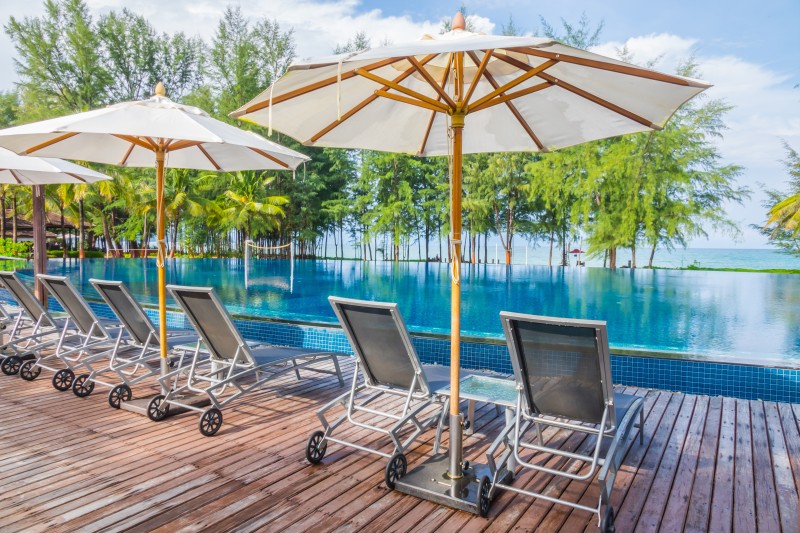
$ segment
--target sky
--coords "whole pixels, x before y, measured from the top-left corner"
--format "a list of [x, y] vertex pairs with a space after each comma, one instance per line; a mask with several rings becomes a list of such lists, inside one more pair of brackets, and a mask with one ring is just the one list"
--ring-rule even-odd
[[[498, 34], [511, 17], [521, 33], [541, 34], [540, 17], [557, 27], [562, 19], [575, 23], [584, 12], [592, 23], [602, 22], [601, 44], [593, 51], [614, 57], [621, 46], [627, 46], [637, 64], [658, 59], [655, 69], [670, 72], [682, 61], [693, 56], [703, 79], [715, 85], [705, 93], [712, 98], [722, 98], [735, 108], [724, 118], [728, 129], [718, 144], [724, 162], [745, 167], [737, 182], [752, 189], [752, 197], [742, 205], [727, 205], [728, 216], [742, 227], [738, 237], [711, 231], [708, 239], [698, 239], [689, 244], [693, 247], [759, 248], [768, 246], [765, 238], [748, 226], [765, 222], [764, 188], [786, 190], [788, 176], [781, 162], [785, 157], [784, 142], [800, 151], [800, 30], [800, 0], [676, 0], [668, 2], [567, 0], [549, 2], [522, 0], [463, 1], [478, 30]], [[171, 33], [182, 31], [211, 40], [225, 5], [240, 5], [246, 16], [275, 18], [284, 29], [294, 28], [299, 58], [330, 54], [335, 46], [343, 43], [364, 29], [374, 45], [388, 40], [396, 44], [415, 39], [426, 33], [437, 33], [443, 19], [449, 19], [463, 3], [435, 0], [407, 0], [400, 2], [369, 0], [240, 0], [227, 3], [217, 0], [86, 0], [94, 16], [127, 7], [147, 17], [157, 30]], [[41, 16], [44, 11], [42, 0], [0, 0], [0, 20], [5, 22], [11, 17]], [[17, 78], [14, 68], [12, 43], [4, 33], [0, 37], [0, 90], [11, 89]]]

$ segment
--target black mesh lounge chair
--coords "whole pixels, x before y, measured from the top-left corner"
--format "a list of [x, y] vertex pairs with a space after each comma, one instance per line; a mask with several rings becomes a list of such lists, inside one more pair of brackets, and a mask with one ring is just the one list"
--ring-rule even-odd
[[[167, 396], [159, 395], [153, 398], [148, 407], [148, 416], [154, 420], [160, 420], [167, 416], [170, 404], [202, 413], [199, 423], [200, 432], [206, 436], [213, 436], [222, 425], [222, 408], [243, 395], [263, 386], [269, 381], [287, 372], [292, 372], [300, 379], [300, 370], [337, 376], [341, 387], [344, 383], [337, 358], [343, 354], [306, 348], [282, 347], [260, 344], [246, 341], [235, 326], [229, 314], [212, 288], [189, 287], [169, 285], [168, 289], [196, 331], [204, 346], [198, 344], [188, 370], [176, 370], [160, 378], [161, 385], [169, 390]], [[186, 395], [205, 395], [212, 405], [209, 409], [203, 409], [181, 399]], [[318, 363], [333, 362], [334, 370], [319, 368]]]
[[[119, 409], [122, 401], [132, 400], [132, 386], [159, 374], [160, 370], [160, 348], [159, 333], [143, 309], [135, 299], [123, 282], [105, 280], [91, 279], [90, 282], [117, 317], [122, 325], [127, 343], [124, 350], [114, 350], [108, 358], [104, 353], [82, 359], [82, 364], [89, 373], [85, 376], [79, 376], [76, 381], [81, 380], [87, 385], [79, 389], [73, 388], [73, 392], [80, 396], [85, 396], [91, 393], [95, 383], [111, 388], [108, 398], [110, 406]], [[170, 353], [176, 346], [194, 345], [199, 339], [194, 332], [183, 330], [168, 330], [167, 346]], [[178, 354], [171, 354], [171, 366], [176, 365], [179, 370], [185, 359]], [[94, 363], [108, 360], [108, 367], [95, 369]]]
[[2, 358], [2, 371], [8, 375], [20, 373], [22, 378], [28, 380], [36, 379], [41, 370], [34, 366], [34, 360], [38, 351], [56, 344], [63, 328], [68, 326], [66, 317], [56, 317], [46, 311], [31, 291], [20, 279], [16, 272], [0, 272], [0, 283], [13, 297], [20, 309], [11, 331], [7, 334], [7, 338], [0, 348], [0, 358]]
[[[328, 441], [389, 458], [385, 471], [385, 480], [388, 488], [394, 488], [396, 480], [405, 474], [407, 466], [406, 450], [424, 431], [439, 421], [434, 449], [437, 453], [447, 405], [447, 395], [437, 392], [450, 386], [450, 368], [446, 366], [421, 364], [404, 321], [396, 304], [340, 298], [331, 296], [329, 300], [355, 354], [357, 366], [350, 390], [316, 411], [324, 430], [312, 433], [307, 443], [306, 458], [315, 465], [324, 458]], [[391, 451], [350, 441], [336, 434], [344, 422], [386, 435], [391, 440]], [[402, 407], [382, 410], [371, 404], [386, 394], [404, 399]], [[345, 413], [331, 422], [326, 417], [326, 412], [339, 405], [345, 407]], [[402, 441], [400, 435], [410, 429], [414, 429]], [[432, 412], [422, 412], [432, 406]], [[363, 383], [359, 383], [359, 376], [363, 376]]]
[[[74, 387], [78, 396], [88, 395], [91, 391], [92, 383], [86, 381], [87, 374], [76, 377], [75, 371], [86, 357], [101, 354], [108, 356], [125, 342], [124, 331], [118, 322], [111, 320], [103, 320], [97, 317], [88, 304], [66, 277], [39, 274], [38, 278], [63, 308], [67, 316], [55, 349], [48, 353], [38, 349], [35, 361], [26, 362], [23, 366], [31, 364], [37, 369], [43, 369], [54, 372], [53, 385], [57, 390], [64, 391]], [[59, 367], [53, 366], [58, 361]], [[65, 368], [59, 368], [62, 364]]]
[[[625, 442], [638, 417], [639, 437], [642, 443], [643, 414], [641, 397], [614, 392], [610, 367], [606, 323], [599, 321], [560, 319], [503, 312], [500, 315], [512, 361], [518, 392], [515, 420], [506, 427], [486, 453], [493, 479], [484, 478], [481, 483], [479, 508], [484, 515], [495, 489], [504, 489], [598, 514], [602, 531], [613, 531], [613, 510], [610, 504], [610, 496], [617, 471], [625, 452]], [[590, 507], [573, 501], [523, 489], [500, 482], [510, 458], [521, 467], [575, 480], [589, 480], [600, 469], [598, 480], [600, 496], [596, 507]], [[596, 435], [591, 453], [573, 453], [548, 446], [542, 437], [542, 428], [548, 426]], [[531, 462], [530, 453], [543, 453], [563, 457], [562, 469], [548, 468], [542, 460]], [[504, 449], [498, 460], [495, 455], [502, 445]]]

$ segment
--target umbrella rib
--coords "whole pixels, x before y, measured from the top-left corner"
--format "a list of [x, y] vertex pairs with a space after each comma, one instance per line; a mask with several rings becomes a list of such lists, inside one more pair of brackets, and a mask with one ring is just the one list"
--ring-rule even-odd
[[289, 165], [286, 163], [264, 151], [257, 148], [251, 147], [247, 147], [252, 151], [276, 163], [285, 168], [289, 168]]
[[438, 112], [446, 113], [449, 109], [434, 100], [438, 105], [432, 105], [414, 98], [410, 98], [380, 90], [376, 90], [375, 94], [382, 97], [411, 105]]
[[23, 183], [22, 181], [17, 174], [15, 170], [11, 169], [8, 169], [12, 176], [16, 180], [18, 184], [22, 185]]
[[117, 165], [118, 166], [125, 166], [127, 161], [136, 145], [133, 143], [129, 143], [129, 146], [124, 155]]
[[[426, 103], [430, 106], [438, 108], [443, 112], [448, 112], [450, 108], [435, 99], [426, 96], [413, 90], [409, 89], [391, 81], [361, 69], [356, 69], [355, 72], [359, 75], [377, 83], [387, 86], [418, 101]], [[379, 90], [375, 93], [386, 93], [386, 90]]]
[[78, 175], [73, 173], [66, 172], [65, 174], [77, 180], [82, 183], [86, 184], [87, 182], [86, 180], [82, 178]]
[[444, 100], [451, 109], [456, 109], [456, 104], [448, 94], [444, 90], [442, 86], [434, 80], [428, 71], [424, 69], [422, 65], [418, 62], [414, 56], [409, 56], [409, 60], [413, 66], [430, 86], [438, 93], [439, 97], [437, 100]]
[[156, 146], [148, 143], [137, 137], [128, 135], [116, 134], [112, 134], [113, 136], [146, 149], [146, 150], [153, 151], [156, 149]]
[[[436, 115], [436, 111], [430, 113], [428, 123], [418, 154], [421, 155], [424, 153]], [[441, 85], [444, 91], [451, 71], [453, 58], [453, 53], [449, 53], [446, 65], [443, 73]]]
[[[504, 103], [536, 145], [540, 151], [548, 151], [541, 142], [525, 119], [511, 101], [505, 101]], [[495, 89], [496, 93], [499, 85], [492, 75], [488, 71], [484, 70], [483, 75]], [[467, 52], [474, 61], [478, 58], [474, 52]], [[501, 90], [500, 95], [501, 97], [503, 95]]]
[[168, 151], [172, 152], [180, 150], [191, 147], [198, 146], [202, 144], [200, 141], [193, 141], [183, 140], [181, 141], [171, 142], [168, 147]]
[[[541, 74], [547, 69], [558, 63], [556, 60], [550, 60], [534, 68], [528, 67], [525, 73], [499, 87], [495, 85], [495, 90], [477, 100], [474, 105], [477, 107], [497, 96], [501, 95], [514, 87], [535, 76]], [[469, 52], [474, 61], [477, 57], [474, 52]], [[489, 75], [486, 79], [490, 79]]]
[[[333, 76], [320, 81], [274, 97], [271, 105], [275, 105], [294, 98], [334, 84], [339, 80], [338, 76]], [[271, 104], [268, 98], [241, 111], [235, 111], [229, 115], [235, 118], [267, 108]], [[400, 61], [405, 58], [399, 57], [386, 59], [360, 68], [367, 71], [374, 70], [394, 63]], [[341, 80], [344, 81], [357, 75], [353, 71], [342, 73]]]
[[513, 100], [539, 91], [555, 85], [547, 80], [546, 82], [524, 89], [503, 95], [486, 102], [479, 106], [474, 106], [470, 107], [470, 112], [476, 112], [510, 100]]
[[[488, 65], [489, 60], [493, 54], [493, 50], [486, 50], [475, 75], [469, 87], [464, 99], [464, 103], [468, 104], [484, 71]], [[477, 58], [477, 54], [473, 54], [469, 55], [474, 62]]]
[[206, 150], [204, 148], [202, 145], [198, 144], [197, 147], [209, 161], [214, 167], [217, 171], [221, 171], [222, 169]]
[[69, 132], [58, 137], [51, 139], [40, 144], [27, 149], [21, 155], [28, 155], [62, 141], [70, 138], [78, 134], [78, 132]]
[[[313, 143], [318, 141], [322, 137], [350, 118], [371, 103], [378, 99], [378, 95], [373, 94], [342, 115], [341, 119], [338, 119], [332, 122], [313, 136], [309, 138], [309, 142]], [[409, 68], [392, 81], [399, 83], [414, 72], [414, 68]], [[438, 54], [431, 54], [422, 60], [420, 64], [425, 65]], [[389, 89], [385, 85], [382, 90]]]
[[636, 114], [628, 110], [601, 98], [593, 94], [547, 74], [543, 73], [539, 75], [544, 79], [566, 90], [593, 102], [603, 107], [623, 116], [644, 126], [656, 130], [664, 129], [662, 127], [653, 123], [647, 119]]
[[622, 65], [612, 64], [586, 58], [581, 58], [569, 55], [523, 47], [524, 48], [511, 48], [510, 50], [522, 53], [528, 55], [550, 59], [556, 59], [559, 61], [618, 73], [632, 75], [638, 77], [679, 85], [700, 88], [707, 88], [706, 84], [695, 82], [694, 81], [629, 65]]

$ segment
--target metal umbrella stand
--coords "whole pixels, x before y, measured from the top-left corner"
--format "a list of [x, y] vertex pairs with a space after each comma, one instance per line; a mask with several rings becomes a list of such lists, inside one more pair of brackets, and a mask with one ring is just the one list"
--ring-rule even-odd
[[343, 55], [307, 60], [293, 64], [273, 86], [231, 115], [274, 128], [309, 145], [400, 152], [421, 155], [451, 155], [451, 243], [453, 259], [451, 281], [451, 329], [450, 442], [449, 457], [433, 457], [398, 480], [397, 489], [457, 508], [476, 512], [476, 466], [464, 468], [462, 448], [463, 419], [459, 407], [462, 154], [484, 152], [541, 151], [629, 133], [660, 129], [681, 104], [710, 86], [703, 82], [656, 72], [564, 45], [550, 39], [486, 35], [467, 32], [462, 14], [455, 15], [451, 32], [435, 36], [427, 35], [418, 41]]

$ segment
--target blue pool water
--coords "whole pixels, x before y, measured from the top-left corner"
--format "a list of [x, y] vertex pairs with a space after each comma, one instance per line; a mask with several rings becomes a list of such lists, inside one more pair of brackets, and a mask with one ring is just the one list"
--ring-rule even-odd
[[[800, 276], [756, 273], [580, 268], [566, 269], [519, 265], [507, 266], [490, 265], [465, 265], [462, 275], [462, 322], [464, 335], [480, 337], [503, 337], [498, 314], [502, 310], [553, 316], [607, 320], [611, 347], [717, 356], [739, 361], [778, 359], [800, 361]], [[397, 302], [412, 331], [442, 333], [449, 332], [449, 278], [447, 265], [432, 263], [367, 263], [355, 261], [296, 261], [292, 278], [288, 260], [253, 260], [246, 285], [243, 261], [222, 259], [176, 259], [168, 262], [168, 283], [213, 286], [232, 314], [316, 322], [336, 322], [326, 296], [330, 295]], [[49, 273], [68, 275], [87, 297], [99, 298], [87, 280], [94, 277], [125, 281], [144, 304], [157, 304], [155, 260], [151, 259], [94, 259], [81, 261], [50, 260]]]

